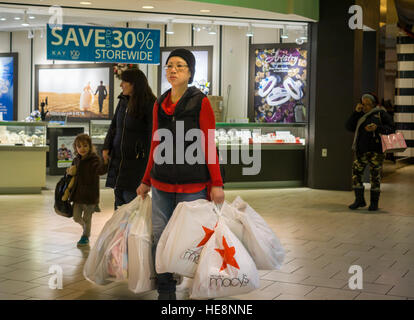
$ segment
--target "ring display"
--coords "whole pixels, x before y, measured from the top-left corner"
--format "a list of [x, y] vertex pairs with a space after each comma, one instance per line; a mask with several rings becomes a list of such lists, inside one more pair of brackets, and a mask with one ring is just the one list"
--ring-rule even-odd
[[274, 88], [271, 93], [267, 96], [266, 101], [270, 106], [275, 106], [283, 104], [289, 100], [290, 98], [290, 96], [287, 90], [283, 88], [279, 87], [275, 88]]
[[291, 78], [289, 76], [285, 81], [284, 79], [283, 85], [284, 87], [290, 95], [290, 96], [296, 100], [300, 100], [303, 96], [303, 93], [301, 89], [302, 85], [302, 84], [300, 80], [295, 81]]
[[260, 81], [259, 90], [259, 95], [262, 97], [264, 97], [268, 95], [277, 84], [279, 81], [280, 83], [280, 78], [279, 80], [274, 76], [270, 76]]

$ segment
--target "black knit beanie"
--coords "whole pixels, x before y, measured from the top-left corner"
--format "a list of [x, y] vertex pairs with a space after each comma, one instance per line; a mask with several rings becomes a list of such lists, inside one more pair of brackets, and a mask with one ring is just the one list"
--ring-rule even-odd
[[170, 58], [176, 56], [181, 58], [185, 60], [189, 68], [191, 75], [190, 79], [189, 79], [188, 83], [192, 83], [194, 78], [196, 61], [194, 56], [192, 52], [186, 49], [180, 48], [173, 50], [168, 57], [166, 63], [167, 65]]

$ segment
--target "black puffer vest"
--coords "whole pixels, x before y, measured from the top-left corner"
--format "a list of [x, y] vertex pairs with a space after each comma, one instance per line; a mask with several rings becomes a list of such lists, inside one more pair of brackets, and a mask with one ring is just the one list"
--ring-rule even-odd
[[[167, 96], [170, 90], [163, 94], [158, 100], [158, 129], [167, 129], [172, 133], [173, 139], [172, 147], [165, 142], [165, 137], [161, 136], [160, 147], [163, 143], [167, 148], [171, 147], [173, 156], [172, 164], [163, 163], [158, 165], [155, 160], [151, 173], [151, 177], [161, 182], [172, 184], [183, 184], [208, 182], [210, 177], [203, 150], [200, 138], [193, 137], [191, 141], [177, 141], [177, 134], [181, 140], [185, 137], [187, 132], [192, 129], [200, 129], [199, 118], [201, 109], [202, 101], [206, 96], [198, 89], [194, 87], [189, 87], [177, 104], [173, 115], [169, 115], [165, 113], [162, 107], [162, 103]], [[187, 150], [191, 145], [189, 151], [196, 150], [191, 153], [195, 159], [202, 159], [202, 163], [197, 162], [193, 164], [188, 163], [185, 154]], [[176, 125], [179, 120], [184, 126], [184, 134], [180, 137]], [[182, 161], [182, 163], [177, 163], [177, 148]], [[164, 149], [160, 155], [167, 159], [166, 153]], [[197, 153], [202, 151], [202, 155]]]

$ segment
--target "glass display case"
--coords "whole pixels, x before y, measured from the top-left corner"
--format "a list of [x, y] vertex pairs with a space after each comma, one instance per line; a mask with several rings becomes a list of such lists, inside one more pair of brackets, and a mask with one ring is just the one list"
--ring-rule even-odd
[[282, 147], [285, 146], [295, 146], [300, 147], [297, 149], [303, 149], [306, 144], [306, 124], [273, 124], [251, 123], [217, 123], [215, 137], [216, 141], [216, 145], [220, 146], [227, 145], [234, 145], [261, 144], [267, 147], [276, 146]]
[[89, 131], [92, 141], [93, 144], [103, 144], [108, 130], [111, 123], [111, 120], [91, 120], [90, 122], [90, 126]]
[[47, 123], [43, 122], [23, 122], [9, 121], [0, 122], [0, 146], [14, 146], [37, 147], [46, 147], [46, 129]]
[[260, 123], [216, 123], [216, 143], [219, 153], [220, 163], [224, 171], [225, 188], [245, 188], [286, 187], [300, 187], [305, 185], [307, 126], [303, 123], [274, 124]]

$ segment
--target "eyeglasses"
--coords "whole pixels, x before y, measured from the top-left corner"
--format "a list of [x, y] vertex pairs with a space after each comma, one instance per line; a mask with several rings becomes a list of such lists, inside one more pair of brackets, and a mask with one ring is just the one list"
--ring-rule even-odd
[[188, 65], [165, 65], [164, 68], [167, 72], [169, 72], [174, 68], [179, 72], [183, 71], [187, 66], [188, 68]]

